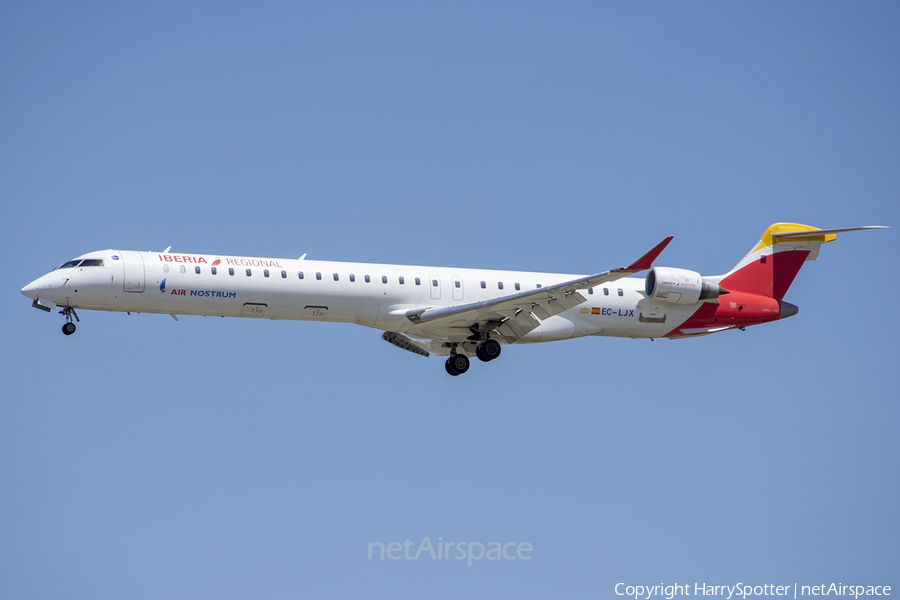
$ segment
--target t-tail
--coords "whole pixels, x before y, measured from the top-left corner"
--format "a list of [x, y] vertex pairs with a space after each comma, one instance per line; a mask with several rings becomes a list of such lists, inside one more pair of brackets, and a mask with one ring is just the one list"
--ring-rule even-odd
[[805, 261], [813, 261], [817, 259], [821, 245], [835, 240], [838, 233], [885, 228], [880, 226], [828, 229], [823, 230], [807, 225], [791, 223], [775, 223], [766, 229], [760, 240], [748, 254], [727, 274], [723, 276], [719, 282], [720, 286], [730, 291], [742, 292], [764, 296], [778, 300], [782, 300]]
[[745, 257], [727, 274], [703, 279], [711, 285], [718, 284], [718, 301], [704, 304], [684, 323], [669, 333], [667, 337], [683, 337], [758, 324], [796, 315], [799, 307], [782, 300], [805, 262], [817, 259], [821, 245], [835, 240], [839, 233], [887, 228], [882, 226], [824, 229], [796, 223], [775, 223], [766, 229], [759, 241]]

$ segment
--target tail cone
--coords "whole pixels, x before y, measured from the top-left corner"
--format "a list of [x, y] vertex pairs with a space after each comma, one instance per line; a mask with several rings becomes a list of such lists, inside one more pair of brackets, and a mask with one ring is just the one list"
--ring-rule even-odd
[[779, 319], [783, 319], [797, 314], [799, 310], [797, 306], [787, 302], [780, 300], [779, 303]]

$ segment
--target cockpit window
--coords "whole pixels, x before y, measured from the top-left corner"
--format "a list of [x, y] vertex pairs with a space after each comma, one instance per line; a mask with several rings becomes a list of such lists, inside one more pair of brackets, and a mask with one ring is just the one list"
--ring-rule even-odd
[[77, 267], [100, 267], [104, 266], [104, 259], [76, 259], [67, 262], [60, 266], [59, 269]]

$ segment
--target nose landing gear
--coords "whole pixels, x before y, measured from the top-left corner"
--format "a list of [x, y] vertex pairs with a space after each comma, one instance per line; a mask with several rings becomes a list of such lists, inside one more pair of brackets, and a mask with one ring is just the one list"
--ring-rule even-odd
[[76, 322], [80, 322], [80, 319], [74, 309], [70, 307], [66, 307], [58, 312], [66, 318], [66, 322], [62, 327], [62, 332], [67, 336], [72, 335], [76, 330], [76, 326], [73, 321], [73, 317]]

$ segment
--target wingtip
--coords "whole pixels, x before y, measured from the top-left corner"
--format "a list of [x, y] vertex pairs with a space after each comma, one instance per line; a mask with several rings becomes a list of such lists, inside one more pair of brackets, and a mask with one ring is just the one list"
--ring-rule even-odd
[[668, 236], [640, 258], [625, 269], [634, 272], [645, 270], [651, 268], [653, 263], [674, 238], [674, 236]]

